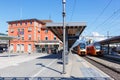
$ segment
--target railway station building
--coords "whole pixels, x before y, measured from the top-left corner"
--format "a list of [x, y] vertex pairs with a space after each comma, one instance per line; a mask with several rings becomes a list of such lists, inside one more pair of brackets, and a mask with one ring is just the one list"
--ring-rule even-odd
[[53, 21], [49, 20], [45, 20], [31, 19], [26, 19], [24, 20], [20, 20], [10, 21], [6, 22], [8, 23], [8, 36], [15, 36], [19, 38], [15, 39], [14, 39], [10, 41], [10, 52], [13, 53], [17, 53], [15, 52], [19, 53], [38, 52], [42, 52], [44, 53], [49, 52], [49, 53], [53, 50], [55, 50], [61, 47], [62, 45], [62, 43], [60, 39], [53, 34], [53, 32], [52, 32], [46, 28], [46, 23], [50, 23]]
[[[34, 53], [34, 52], [51, 53], [56, 52], [58, 50], [63, 48], [63, 27], [62, 23], [55, 23], [50, 20], [46, 20], [30, 19], [26, 19], [24, 20], [20, 20], [10, 21], [6, 22], [8, 23], [8, 36], [14, 36], [19, 38], [11, 40], [10, 41], [10, 52], [13, 53], [26, 53], [30, 52]], [[79, 37], [84, 30], [86, 26], [86, 23], [84, 22], [69, 22], [65, 24], [66, 26], [66, 50], [68, 51], [69, 49]]]

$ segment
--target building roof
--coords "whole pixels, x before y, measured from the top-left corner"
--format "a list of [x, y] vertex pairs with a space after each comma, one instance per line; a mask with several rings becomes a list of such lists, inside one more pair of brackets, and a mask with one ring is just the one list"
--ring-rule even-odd
[[24, 19], [19, 20], [9, 21], [6, 22], [9, 24], [17, 22], [26, 21], [36, 21], [40, 23], [45, 24], [48, 22], [52, 22], [52, 20], [39, 20], [35, 18], [31, 19], [26, 19], [22, 20]]

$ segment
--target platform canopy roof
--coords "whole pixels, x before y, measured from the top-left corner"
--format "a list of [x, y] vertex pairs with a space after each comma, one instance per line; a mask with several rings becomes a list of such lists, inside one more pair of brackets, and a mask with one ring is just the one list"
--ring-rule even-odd
[[120, 43], [120, 36], [116, 36], [114, 37], [100, 41], [98, 42], [104, 45], [105, 44], [109, 44], [116, 43]]
[[[68, 32], [68, 38], [67, 36], [68, 40], [68, 44], [69, 48], [73, 45], [76, 40], [79, 39], [80, 34], [82, 33], [86, 26], [86, 23], [84, 22], [67, 22], [69, 23], [65, 23], [66, 28], [66, 32], [68, 30], [67, 34]], [[46, 27], [50, 30], [62, 41], [63, 41], [63, 24], [61, 23], [48, 23], [47, 22]]]
[[0, 35], [0, 40], [11, 40], [17, 38], [19, 37], [10, 36], [4, 35]]

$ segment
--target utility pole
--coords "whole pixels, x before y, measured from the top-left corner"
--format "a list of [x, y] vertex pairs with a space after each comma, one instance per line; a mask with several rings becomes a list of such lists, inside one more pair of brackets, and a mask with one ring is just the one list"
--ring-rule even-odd
[[66, 0], [62, 0], [63, 8], [63, 13], [62, 11], [63, 19], [63, 51], [62, 56], [63, 54], [62, 58], [63, 56], [63, 74], [65, 74], [66, 73], [65, 68], [65, 51], [66, 53], [65, 44], [65, 37], [66, 33], [65, 35], [66, 31], [65, 22], [65, 18], [66, 14], [65, 16], [66, 12], [65, 14], [65, 8]]
[[107, 37], [109, 40], [109, 31], [107, 31]]

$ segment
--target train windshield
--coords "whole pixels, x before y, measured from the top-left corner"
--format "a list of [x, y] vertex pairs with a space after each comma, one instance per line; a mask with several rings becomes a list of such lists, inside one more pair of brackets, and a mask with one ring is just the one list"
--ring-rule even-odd
[[85, 43], [80, 43], [80, 47], [81, 49], [85, 49], [86, 46]]
[[96, 44], [95, 47], [97, 50], [100, 50], [100, 44]]
[[98, 50], [100, 50], [100, 46], [97, 45], [96, 48]]

